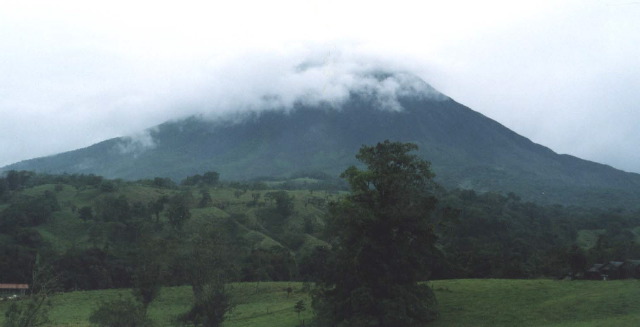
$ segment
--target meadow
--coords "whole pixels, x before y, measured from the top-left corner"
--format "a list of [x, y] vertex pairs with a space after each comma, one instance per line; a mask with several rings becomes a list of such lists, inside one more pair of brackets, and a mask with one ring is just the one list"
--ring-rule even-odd
[[[634, 280], [606, 281], [562, 281], [543, 279], [515, 280], [494, 279], [435, 280], [429, 283], [436, 293], [439, 302], [440, 318], [429, 326], [435, 327], [454, 326], [548, 326], [554, 327], [593, 326], [637, 326], [640, 319], [640, 281]], [[237, 306], [228, 316], [224, 326], [229, 327], [292, 327], [301, 325], [293, 306], [302, 299], [308, 308], [299, 315], [308, 325], [313, 316], [310, 306], [311, 300], [302, 283], [292, 282], [231, 283], [230, 288]], [[130, 296], [129, 290], [102, 290], [100, 291], [72, 292], [55, 295], [52, 299], [53, 307], [49, 315], [53, 326], [89, 326], [88, 317], [101, 301], [120, 296]], [[191, 300], [192, 293], [190, 287], [168, 287], [163, 289], [161, 295], [149, 308], [149, 314], [158, 326], [172, 326], [174, 317], [180, 313], [186, 311]], [[0, 312], [5, 312], [8, 302], [1, 302]], [[290, 287], [294, 290], [289, 294], [286, 289]], [[1, 315], [0, 322], [5, 318]]]

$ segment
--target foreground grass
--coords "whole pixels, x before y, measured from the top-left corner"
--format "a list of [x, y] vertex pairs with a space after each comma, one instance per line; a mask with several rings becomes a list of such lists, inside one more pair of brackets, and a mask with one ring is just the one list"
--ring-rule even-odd
[[[637, 326], [640, 319], [640, 281], [632, 280], [603, 282], [599, 281], [510, 280], [457, 280], [435, 281], [429, 283], [436, 293], [439, 302], [441, 317], [432, 326], [550, 326], [554, 327], [603, 326]], [[270, 326], [277, 327], [298, 326], [299, 320], [293, 308], [297, 300], [304, 300], [308, 309], [300, 315], [308, 323], [311, 319], [310, 300], [306, 292], [301, 291], [302, 283], [234, 283], [230, 289], [238, 304], [225, 323], [226, 327]], [[126, 290], [107, 290], [103, 291], [75, 292], [53, 296], [53, 307], [50, 316], [54, 326], [89, 326], [88, 317], [101, 301], [120, 296], [128, 296], [130, 292]], [[160, 297], [151, 305], [149, 313], [158, 326], [171, 326], [175, 316], [187, 310], [192, 297], [190, 287], [172, 287], [163, 289]], [[0, 304], [0, 312], [5, 312], [7, 302]], [[292, 287], [294, 292], [287, 296], [286, 287]], [[5, 318], [0, 315], [0, 323]]]
[[449, 280], [430, 283], [436, 292], [440, 307], [441, 317], [433, 326], [582, 326], [638, 326], [640, 319], [640, 281], [634, 280], [612, 281], [567, 281], [545, 280]]
[[[225, 327], [274, 326], [298, 326], [299, 322], [297, 314], [293, 308], [297, 301], [304, 300], [308, 308], [299, 316], [307, 322], [311, 320], [310, 300], [307, 293], [301, 291], [302, 283], [274, 282], [262, 282], [258, 283], [235, 283], [229, 286], [236, 305], [235, 309], [227, 316]], [[82, 291], [66, 293], [53, 296], [52, 301], [53, 307], [49, 315], [52, 326], [90, 326], [88, 319], [92, 311], [96, 309], [100, 302], [123, 296], [130, 296], [131, 292], [127, 290], [102, 290], [100, 291]], [[149, 314], [157, 327], [168, 326], [174, 326], [175, 317], [187, 311], [193, 299], [191, 287], [169, 287], [162, 289], [160, 296], [149, 306]], [[4, 313], [8, 306], [8, 302], [0, 302], [0, 326], [4, 320]], [[289, 286], [294, 290], [290, 295], [286, 290]]]

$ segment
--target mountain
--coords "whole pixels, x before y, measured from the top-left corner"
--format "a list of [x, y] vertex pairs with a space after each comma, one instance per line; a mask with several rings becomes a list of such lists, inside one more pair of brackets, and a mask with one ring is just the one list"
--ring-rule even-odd
[[165, 123], [150, 129], [138, 137], [115, 138], [81, 149], [52, 156], [29, 160], [6, 166], [3, 170], [31, 170], [50, 173], [92, 173], [111, 178], [135, 179], [162, 176], [176, 179], [210, 170], [217, 171], [226, 180], [244, 180], [260, 177], [286, 177], [299, 172], [321, 172], [336, 176], [348, 166], [356, 163], [354, 156], [362, 144], [371, 145], [386, 139], [419, 144], [420, 155], [431, 162], [438, 182], [449, 188], [461, 188], [479, 191], [513, 192], [525, 199], [542, 203], [552, 203], [618, 207], [638, 207], [640, 196], [640, 175], [621, 171], [608, 166], [556, 153], [519, 135], [498, 123], [439, 93], [415, 77], [382, 74], [375, 77], [380, 84], [393, 79], [398, 86], [392, 99], [374, 89], [353, 91], [339, 106], [323, 103], [311, 105], [299, 102], [290, 110], [263, 110], [214, 119], [195, 117]]

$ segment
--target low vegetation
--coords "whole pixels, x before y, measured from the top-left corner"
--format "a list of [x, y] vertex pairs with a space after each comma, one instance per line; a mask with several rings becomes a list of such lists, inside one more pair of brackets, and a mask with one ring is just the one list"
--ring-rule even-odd
[[[363, 170], [353, 167], [343, 174], [352, 192], [340, 191], [340, 184], [318, 190], [322, 176], [293, 176], [292, 180], [237, 182], [221, 182], [215, 171], [192, 176], [178, 183], [166, 178], [133, 181], [111, 180], [91, 175], [48, 175], [12, 170], [0, 178], [0, 283], [35, 284], [34, 271], [46, 271], [50, 282], [46, 300], [40, 321], [51, 320], [63, 325], [90, 319], [96, 325], [109, 325], [110, 312], [127, 307], [140, 323], [159, 325], [178, 320], [187, 325], [219, 326], [226, 318], [225, 326], [257, 325], [253, 319], [265, 319], [258, 325], [299, 324], [312, 318], [317, 325], [342, 302], [354, 305], [325, 321], [351, 326], [395, 322], [406, 326], [421, 325], [439, 315], [434, 325], [498, 325], [519, 317], [531, 317], [533, 322], [554, 317], [548, 324], [580, 323], [580, 317], [555, 313], [553, 304], [581, 306], [568, 296], [551, 289], [558, 287], [585, 300], [590, 293], [580, 293], [596, 285], [632, 285], [633, 281], [602, 283], [576, 282], [566, 284], [537, 278], [580, 279], [591, 264], [640, 258], [640, 212], [631, 210], [546, 206], [523, 201], [515, 194], [478, 193], [468, 190], [446, 190], [432, 183], [427, 163], [402, 156], [414, 146], [384, 142], [396, 151], [394, 155], [365, 146], [359, 156], [368, 166]], [[534, 302], [535, 313], [514, 313], [504, 304], [481, 298], [474, 304], [464, 302], [490, 289], [467, 295], [464, 286], [471, 292], [476, 287], [511, 285], [522, 292], [509, 295], [507, 288], [500, 294], [518, 303], [519, 295]], [[590, 324], [606, 318], [625, 323], [627, 315], [638, 315], [624, 302], [615, 302], [623, 307], [610, 306], [587, 317]], [[61, 312], [66, 298], [89, 296], [76, 312]], [[4, 302], [1, 309], [19, 322], [28, 305], [8, 307]], [[494, 318], [465, 313], [464, 308], [485, 305]], [[282, 302], [271, 297], [283, 292], [283, 285], [274, 282], [287, 282]], [[449, 323], [450, 310], [460, 310], [457, 320]], [[504, 279], [527, 278], [531, 284]], [[394, 307], [398, 315], [381, 317], [379, 313], [389, 314]], [[470, 282], [464, 278], [484, 278], [489, 280]], [[543, 290], [560, 298], [544, 297]], [[393, 302], [405, 296], [404, 303]], [[609, 313], [620, 311], [619, 317]]]

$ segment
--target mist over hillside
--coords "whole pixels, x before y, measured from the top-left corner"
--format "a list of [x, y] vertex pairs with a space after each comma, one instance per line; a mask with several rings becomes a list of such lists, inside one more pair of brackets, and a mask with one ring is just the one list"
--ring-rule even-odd
[[621, 171], [608, 166], [557, 153], [513, 132], [495, 121], [456, 102], [413, 75], [374, 71], [361, 76], [347, 93], [324, 100], [313, 95], [286, 101], [275, 96], [271, 100], [272, 104], [258, 110], [241, 110], [216, 116], [194, 116], [164, 123], [133, 136], [110, 139], [86, 148], [6, 166], [3, 170], [32, 170], [45, 173], [96, 174], [111, 178], [137, 179], [161, 176], [178, 180], [193, 174], [214, 170], [227, 180], [246, 180], [262, 177], [287, 177], [294, 174], [319, 172], [335, 176], [356, 162], [354, 155], [361, 146], [388, 140], [417, 143], [422, 157], [431, 162], [438, 182], [449, 188], [460, 188], [480, 191], [513, 192], [528, 200], [544, 203], [578, 204], [612, 206], [635, 206], [640, 196], [640, 175]]

